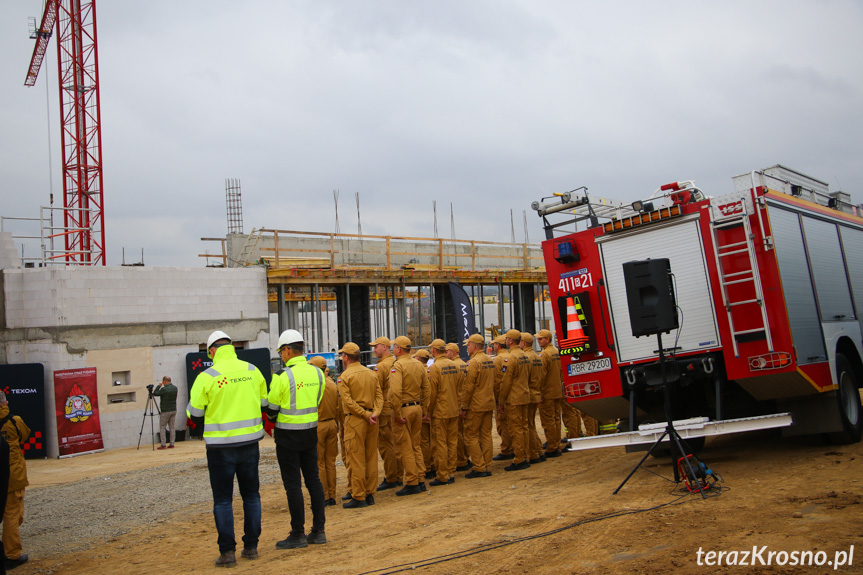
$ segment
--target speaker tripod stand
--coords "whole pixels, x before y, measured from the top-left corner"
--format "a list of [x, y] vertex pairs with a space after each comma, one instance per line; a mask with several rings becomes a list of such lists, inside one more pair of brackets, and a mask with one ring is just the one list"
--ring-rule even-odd
[[152, 450], [155, 450], [155, 426], [153, 420], [154, 417], [162, 415], [156, 402], [152, 390], [154, 386], [148, 386], [148, 399], [144, 410], [137, 448], [139, 451], [144, 427], [147, 417], [150, 417], [151, 427]]
[[685, 443], [674, 427], [673, 420], [671, 416], [671, 393], [670, 388], [672, 383], [668, 381], [665, 368], [665, 359], [661, 336], [661, 333], [656, 333], [659, 349], [659, 362], [664, 398], [664, 406], [667, 422], [666, 429], [624, 480], [612, 493], [616, 495], [666, 437], [670, 439], [672, 458], [672, 466], [674, 474], [674, 482], [678, 484], [681, 480], [677, 462], [684, 461], [689, 473], [689, 478], [694, 478], [703, 499], [707, 497], [701, 482], [697, 480], [698, 476], [690, 460], [690, 455], [684, 448]]

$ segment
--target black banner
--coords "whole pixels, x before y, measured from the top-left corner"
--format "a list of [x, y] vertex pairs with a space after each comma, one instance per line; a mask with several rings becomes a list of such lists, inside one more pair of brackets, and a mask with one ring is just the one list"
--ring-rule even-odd
[[42, 364], [24, 364], [0, 365], [0, 388], [6, 394], [11, 414], [20, 416], [31, 430], [30, 438], [21, 445], [26, 459], [46, 458], [46, 430], [44, 380], [44, 368]]
[[[269, 349], [264, 348], [257, 348], [253, 349], [236, 349], [238, 359], [255, 365], [262, 373], [266, 381], [268, 391], [272, 377], [272, 372]], [[188, 391], [188, 397], [191, 398], [191, 390], [197, 375], [214, 365], [205, 351], [186, 354], [186, 371]], [[204, 429], [200, 426], [194, 430], [187, 430], [187, 436], [190, 432], [191, 436], [201, 437]], [[187, 406], [178, 406], [178, 410], [184, 417]]]
[[462, 359], [466, 361], [470, 358], [464, 345], [463, 341], [476, 332], [473, 310], [469, 296], [461, 285], [455, 282], [449, 282], [450, 291], [452, 298], [453, 314], [456, 319], [457, 335], [456, 333], [455, 340], [459, 347], [459, 354]]

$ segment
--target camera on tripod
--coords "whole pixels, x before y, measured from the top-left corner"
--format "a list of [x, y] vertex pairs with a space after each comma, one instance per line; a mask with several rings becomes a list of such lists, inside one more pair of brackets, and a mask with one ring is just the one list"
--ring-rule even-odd
[[148, 396], [144, 411], [137, 449], [140, 449], [141, 438], [143, 437], [144, 424], [147, 418], [150, 417], [151, 425], [151, 432], [153, 435], [153, 448], [155, 451], [155, 432], [153, 418], [158, 417], [161, 413], [154, 394], [155, 384], [150, 384], [145, 387], [148, 391]]

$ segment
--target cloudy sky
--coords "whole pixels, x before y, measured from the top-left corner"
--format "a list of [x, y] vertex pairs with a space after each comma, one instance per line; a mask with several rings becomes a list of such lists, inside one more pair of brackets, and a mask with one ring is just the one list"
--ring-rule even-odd
[[[226, 235], [225, 178], [241, 180], [246, 234], [254, 227], [330, 232], [335, 228], [333, 189], [340, 189], [339, 218], [341, 232], [357, 232], [357, 192], [364, 234], [433, 236], [433, 201], [437, 201], [439, 236], [450, 237], [450, 203], [454, 206], [457, 238], [509, 242], [513, 210], [517, 240], [524, 240], [523, 214], [526, 210], [530, 241], [542, 239], [540, 220], [529, 204], [541, 197], [587, 185], [591, 194], [630, 201], [650, 195], [661, 183], [691, 178], [710, 195], [732, 192], [730, 176], [781, 163], [826, 181], [863, 203], [863, 3], [856, 0], [678, 2], [538, 0], [340, 1], [313, 0], [101, 2], [97, 5], [107, 264], [141, 260], [152, 266], [203, 266], [199, 253], [217, 246], [199, 239]], [[41, 17], [43, 0], [4, 0], [0, 12], [0, 216], [36, 217], [52, 191], [60, 204], [62, 191], [55, 39], [35, 88], [23, 87], [33, 45], [28, 33], [28, 16]]]

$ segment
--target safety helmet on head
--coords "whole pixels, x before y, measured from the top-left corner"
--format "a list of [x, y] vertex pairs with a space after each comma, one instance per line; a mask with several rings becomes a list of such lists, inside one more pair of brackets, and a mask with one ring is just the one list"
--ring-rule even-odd
[[214, 343], [222, 339], [227, 339], [230, 343], [232, 340], [228, 335], [222, 331], [214, 331], [209, 337], [207, 341], [207, 349], [213, 346]]
[[302, 336], [297, 330], [291, 329], [283, 331], [278, 340], [277, 350], [281, 349], [283, 346], [304, 341]]

